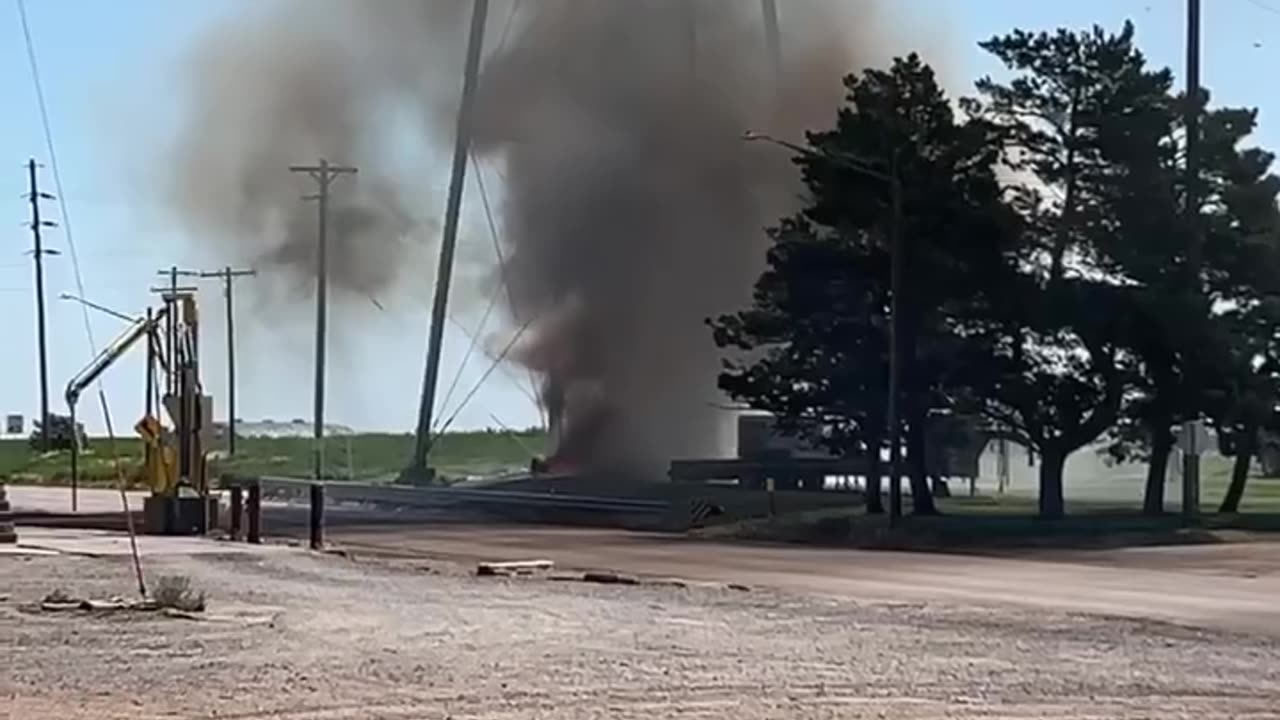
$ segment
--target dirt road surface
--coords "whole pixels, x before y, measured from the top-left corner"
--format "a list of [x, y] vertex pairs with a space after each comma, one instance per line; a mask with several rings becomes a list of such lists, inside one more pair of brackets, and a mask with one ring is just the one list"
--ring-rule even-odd
[[[768, 587], [786, 592], [826, 594], [865, 600], [966, 603], [1125, 616], [1242, 632], [1280, 633], [1280, 543], [1252, 543], [1076, 552], [1036, 552], [1010, 558], [700, 542], [676, 536], [607, 530], [448, 522], [430, 515], [410, 516], [372, 510], [330, 512], [329, 541], [352, 548], [358, 554], [368, 551], [467, 561], [542, 558], [554, 560], [560, 567], [613, 569], [638, 575], [667, 576]], [[265, 509], [264, 532], [306, 538], [306, 507], [275, 504]], [[15, 506], [45, 507], [60, 500], [66, 490], [12, 487]], [[82, 491], [84, 502], [120, 503], [114, 492]]]
[[683, 577], [861, 599], [1003, 605], [1133, 617], [1238, 631], [1280, 633], [1280, 544], [1270, 543], [1051, 554], [1010, 558], [700, 542], [665, 536], [603, 530], [518, 526], [443, 525], [434, 527], [335, 528], [330, 537], [359, 551], [365, 547], [459, 559], [551, 558], [562, 566], [615, 569], [642, 575]]
[[[210, 618], [200, 622], [140, 615], [59, 615], [23, 609], [56, 587], [78, 595], [128, 595], [134, 585], [122, 539], [35, 531], [27, 536], [56, 554], [0, 557], [0, 703], [14, 719], [201, 718], [328, 720], [435, 718], [579, 720], [589, 718], [894, 718], [928, 720], [947, 718], [1280, 718], [1280, 544], [1269, 543], [981, 557], [718, 544], [618, 531], [520, 526], [384, 523], [352, 512], [328, 531], [331, 542], [350, 551], [346, 558], [282, 548], [254, 550], [206, 541], [144, 542], [148, 577], [180, 573], [210, 592]], [[685, 585], [600, 586], [538, 579], [486, 579], [469, 576], [474, 560], [551, 559], [561, 568], [608, 568], [651, 578], [680, 577], [697, 581]], [[268, 532], [297, 533], [298, 512], [273, 507], [266, 520]]]
[[239, 720], [499, 719], [812, 718], [887, 718], [914, 720], [1017, 718], [1280, 718], [1280, 644], [1272, 637], [1068, 612], [943, 601], [887, 603], [840, 596], [718, 586], [603, 586], [535, 579], [480, 579], [449, 563], [407, 560], [392, 564], [288, 550], [249, 554], [149, 555], [147, 575], [183, 574], [211, 594], [207, 620], [193, 621], [144, 614], [90, 615], [34, 612], [23, 607], [56, 587], [78, 595], [128, 595], [133, 585], [129, 560], [122, 556], [0, 556], [0, 643], [5, 649], [0, 701], [10, 717], [25, 720], [150, 720], [156, 718], [235, 718]]

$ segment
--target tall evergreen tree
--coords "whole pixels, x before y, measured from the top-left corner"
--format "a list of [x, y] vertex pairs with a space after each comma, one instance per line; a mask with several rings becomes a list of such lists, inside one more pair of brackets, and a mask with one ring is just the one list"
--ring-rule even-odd
[[1123, 164], [1135, 147], [1153, 147], [1163, 129], [1170, 79], [1168, 71], [1151, 71], [1133, 42], [1133, 27], [1128, 24], [1116, 35], [1097, 28], [1084, 32], [1030, 33], [1019, 31], [981, 43], [1014, 74], [1006, 84], [986, 77], [978, 82], [979, 98], [966, 103], [967, 111], [1003, 129], [1004, 160], [1013, 175], [1013, 202], [1027, 224], [1022, 284], [1004, 307], [1002, 348], [994, 359], [1001, 380], [980, 398], [983, 412], [999, 426], [1040, 454], [1040, 515], [1052, 518], [1064, 514], [1063, 468], [1068, 455], [1094, 441], [1115, 424], [1136, 363], [1125, 344], [1133, 329], [1131, 320], [1140, 300], [1131, 287], [1109, 273], [1104, 249], [1118, 229], [1117, 202], [1123, 194]]
[[[806, 423], [823, 427], [826, 440], [841, 451], [863, 453], [877, 466], [884, 440], [890, 292], [891, 238], [897, 228], [905, 281], [899, 301], [902, 381], [899, 395], [915, 513], [935, 513], [926, 477], [924, 436], [930, 413], [954, 411], [952, 386], [968, 367], [955, 362], [965, 348], [948, 325], [950, 315], [983, 302], [992, 276], [1008, 265], [1003, 242], [1014, 235], [1001, 225], [1014, 219], [1000, 210], [1000, 190], [994, 171], [998, 147], [986, 122], [958, 122], [931, 69], [914, 55], [895, 61], [888, 71], [873, 70], [845, 79], [850, 106], [841, 110], [834, 130], [809, 134], [813, 152], [796, 158], [812, 197], [810, 207], [772, 231], [775, 242], [766, 271], [757, 285], [753, 308], [712, 321], [718, 344], [747, 351], [748, 361], [727, 360], [720, 386], [733, 397], [776, 412], [792, 428]], [[869, 495], [873, 510], [879, 505], [878, 470], [871, 469]], [[901, 187], [901, 207], [894, 209], [893, 181]]]

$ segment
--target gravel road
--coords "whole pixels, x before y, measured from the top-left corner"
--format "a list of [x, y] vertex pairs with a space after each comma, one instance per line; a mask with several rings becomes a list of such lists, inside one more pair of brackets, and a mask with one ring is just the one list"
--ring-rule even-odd
[[184, 574], [210, 593], [210, 618], [200, 622], [145, 615], [38, 614], [23, 608], [56, 587], [78, 595], [127, 595], [132, 586], [128, 559], [65, 556], [0, 557], [0, 647], [5, 647], [0, 692], [9, 717], [34, 720], [190, 718], [328, 720], [435, 718], [584, 720], [588, 718], [897, 718], [1280, 718], [1280, 640], [1148, 622], [1027, 610], [930, 604], [888, 604], [715, 586], [602, 586], [542, 579], [470, 578], [459, 566], [411, 561], [375, 563], [296, 551], [254, 556], [164, 556], [148, 559], [149, 575]]

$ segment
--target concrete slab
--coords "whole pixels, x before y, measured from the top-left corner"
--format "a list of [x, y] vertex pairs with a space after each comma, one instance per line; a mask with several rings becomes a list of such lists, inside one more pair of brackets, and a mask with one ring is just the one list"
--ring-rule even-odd
[[[129, 555], [131, 550], [128, 534], [106, 531], [52, 528], [40, 528], [30, 527], [22, 530], [22, 547], [59, 553], [95, 556]], [[221, 541], [203, 538], [178, 536], [150, 536], [142, 535], [137, 537], [139, 553], [144, 556], [175, 555], [219, 555], [232, 554], [255, 555], [296, 551], [288, 546], [274, 545], [252, 545], [247, 543]]]
[[[38, 512], [67, 513], [72, 512], [71, 503], [72, 491], [67, 487], [57, 487], [8, 485], [7, 490], [9, 501], [14, 512]], [[86, 513], [113, 513], [122, 511], [122, 503], [119, 491], [111, 489], [93, 488], [82, 488], [77, 491], [77, 512]], [[127, 494], [131, 510], [141, 510], [144, 499], [151, 493], [146, 491], [131, 491]]]

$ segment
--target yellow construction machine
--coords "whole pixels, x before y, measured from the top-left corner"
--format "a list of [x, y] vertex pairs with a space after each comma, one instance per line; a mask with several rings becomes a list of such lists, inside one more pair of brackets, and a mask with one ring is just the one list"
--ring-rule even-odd
[[[148, 533], [201, 533], [216, 523], [217, 502], [210, 497], [206, 447], [211, 439], [212, 399], [203, 393], [199, 375], [199, 320], [193, 289], [175, 287], [162, 293], [163, 306], [136, 320], [68, 383], [65, 394], [73, 424], [76, 428], [77, 405], [82, 395], [112, 364], [143, 339], [147, 340], [145, 414], [133, 427], [144, 442], [144, 461], [136, 476], [153, 492], [144, 507]], [[78, 434], [72, 448], [71, 467], [73, 493], [77, 492], [81, 449]], [[170, 419], [166, 428], [163, 415]]]

